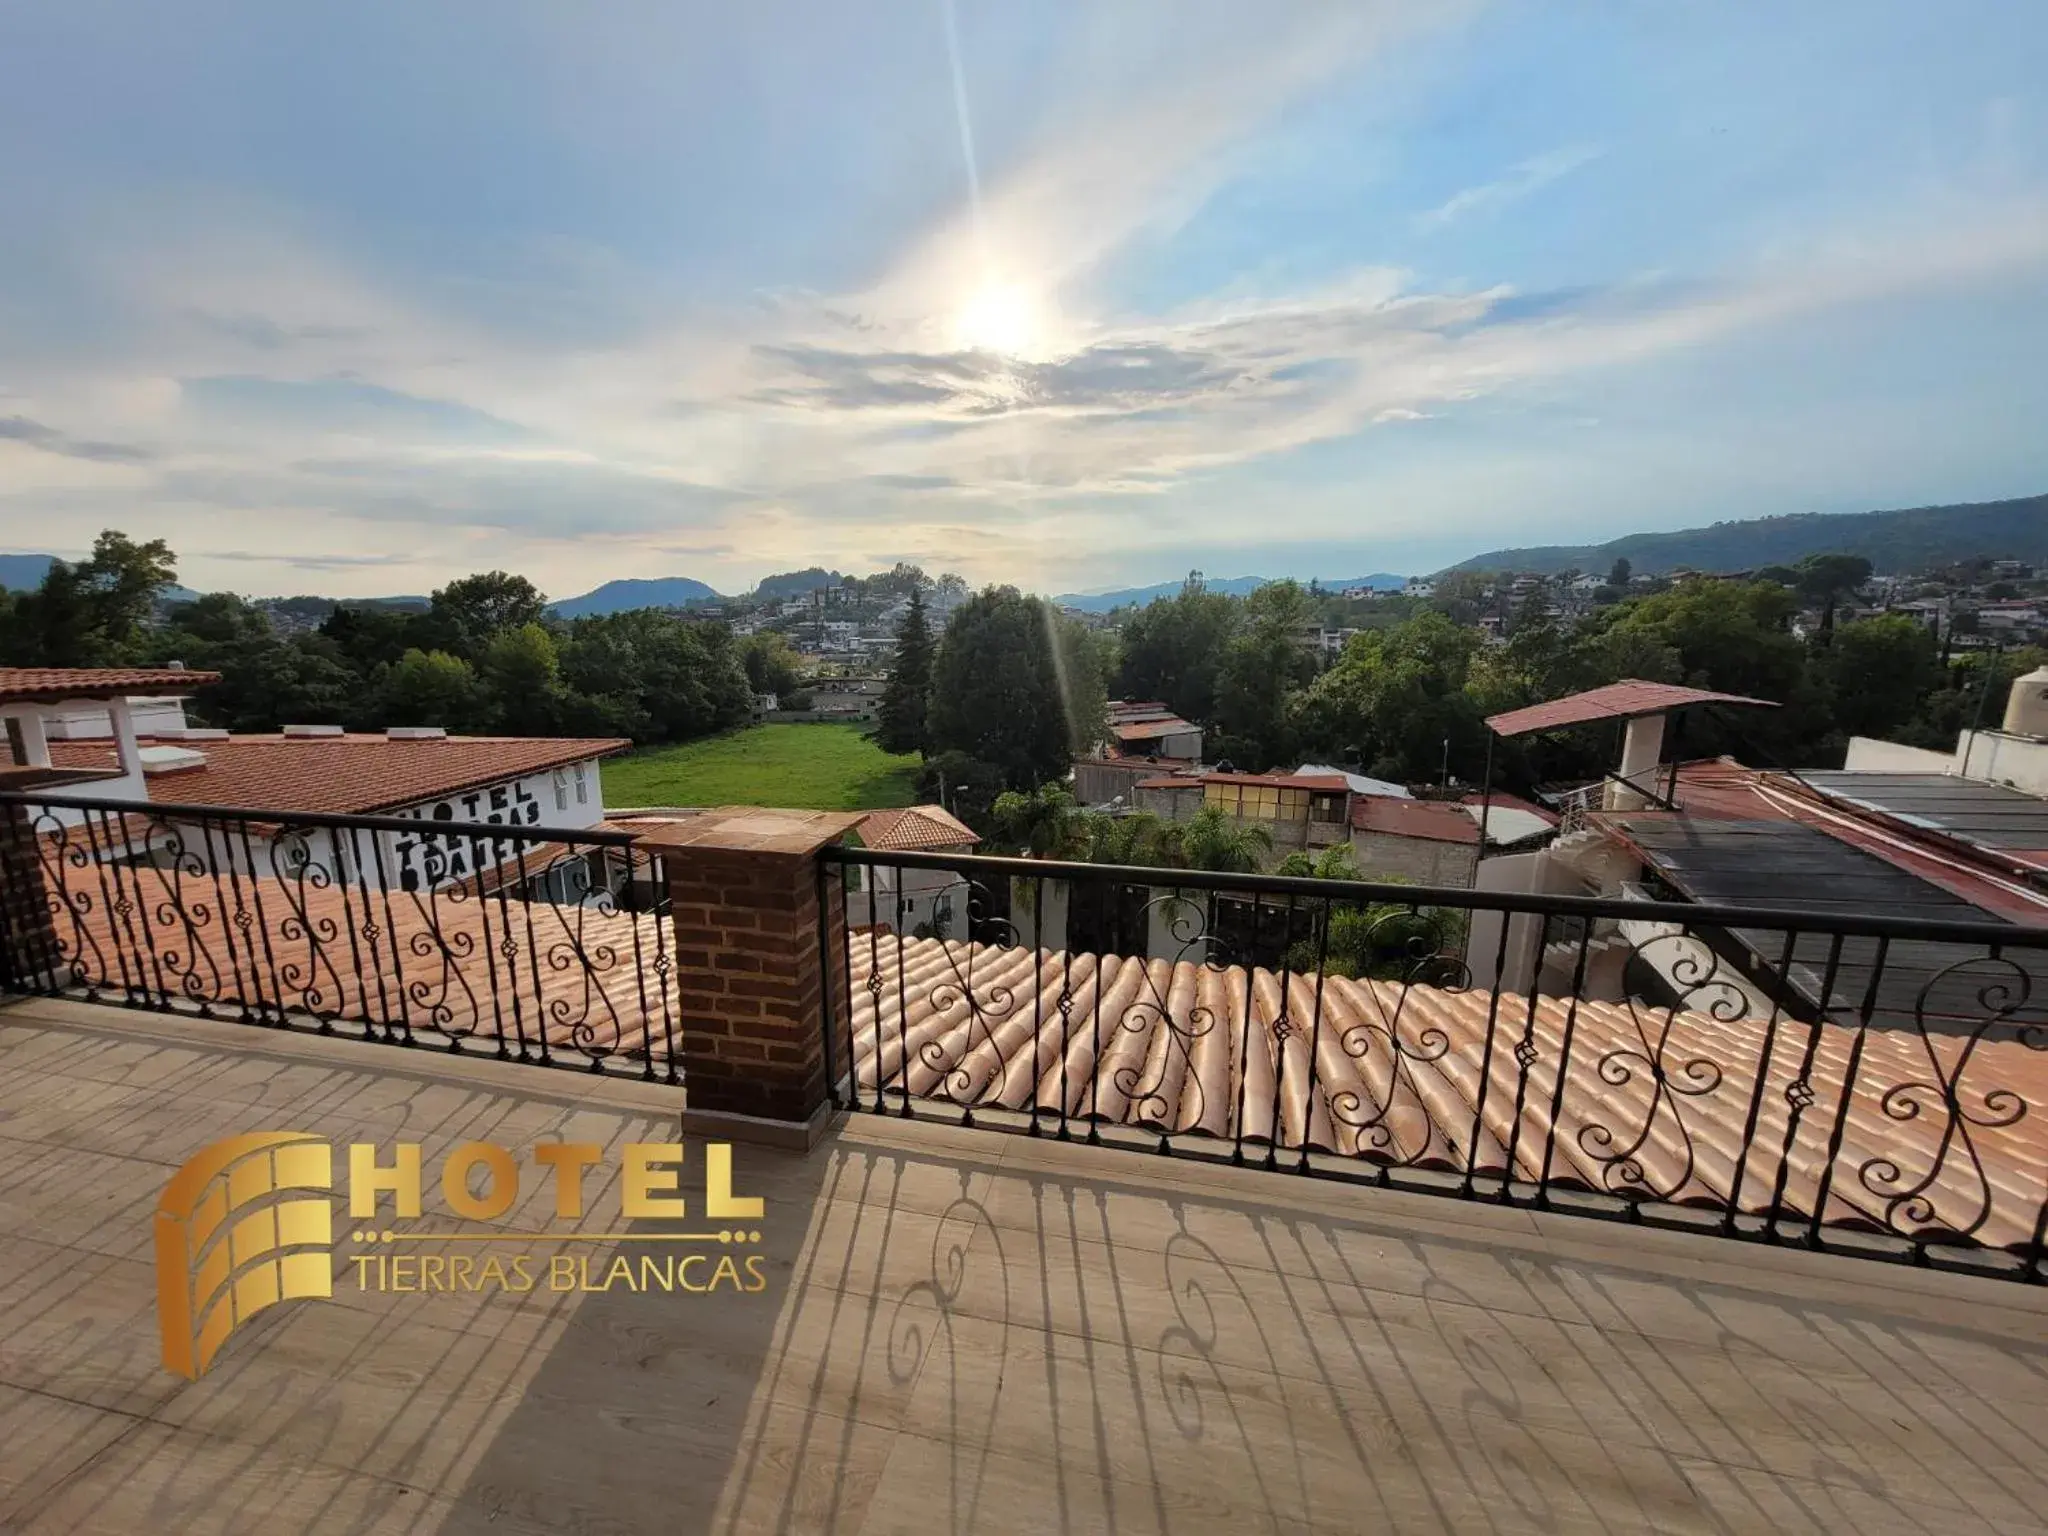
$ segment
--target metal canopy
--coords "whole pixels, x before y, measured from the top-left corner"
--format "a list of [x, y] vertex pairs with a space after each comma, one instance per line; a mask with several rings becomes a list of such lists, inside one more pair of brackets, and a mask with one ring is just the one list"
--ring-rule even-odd
[[1701, 704], [1721, 704], [1739, 707], [1775, 708], [1771, 701], [1670, 684], [1628, 679], [1581, 693], [1488, 717], [1485, 724], [1497, 736], [1510, 737], [1608, 719], [1629, 719]]

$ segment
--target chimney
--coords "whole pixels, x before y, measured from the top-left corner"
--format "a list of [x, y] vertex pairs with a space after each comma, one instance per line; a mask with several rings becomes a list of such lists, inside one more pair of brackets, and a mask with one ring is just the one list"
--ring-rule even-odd
[[181, 660], [173, 659], [166, 664], [168, 670], [181, 672], [187, 670], [186, 663]]
[[288, 738], [313, 738], [338, 737], [344, 734], [343, 727], [337, 724], [287, 724], [282, 727], [282, 734]]
[[440, 726], [392, 726], [387, 728], [385, 733], [388, 740], [399, 741], [441, 740], [447, 737], [447, 728]]

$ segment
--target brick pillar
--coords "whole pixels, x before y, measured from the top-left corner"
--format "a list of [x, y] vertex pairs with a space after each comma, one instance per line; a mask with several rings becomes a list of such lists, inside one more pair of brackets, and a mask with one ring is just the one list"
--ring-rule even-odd
[[[675, 928], [681, 1065], [690, 1112], [731, 1113], [789, 1122], [808, 1122], [828, 1103], [823, 1014], [828, 986], [835, 985], [820, 955], [818, 851], [858, 824], [861, 815], [726, 807], [655, 828], [642, 842], [665, 863]], [[825, 882], [832, 935], [843, 934], [843, 892], [835, 870]], [[833, 1069], [843, 1075], [848, 1063], [837, 1058]]]
[[[60, 961], [55, 924], [31, 807], [11, 802], [0, 805], [0, 990], [16, 992], [48, 990], [57, 981], [52, 970]], [[84, 837], [84, 828], [78, 828], [73, 835]]]

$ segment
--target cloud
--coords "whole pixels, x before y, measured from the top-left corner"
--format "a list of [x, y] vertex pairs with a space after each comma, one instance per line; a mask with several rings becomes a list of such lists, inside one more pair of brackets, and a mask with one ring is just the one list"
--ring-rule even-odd
[[0, 418], [0, 440], [19, 442], [29, 447], [58, 456], [106, 464], [144, 464], [157, 457], [150, 450], [130, 444], [79, 438], [25, 417], [17, 415]]
[[203, 560], [298, 567], [320, 570], [342, 570], [409, 566], [415, 563], [417, 557], [411, 552], [374, 555], [294, 552], [288, 556], [241, 551], [196, 550], [188, 552], [189, 557]]
[[1476, 213], [1494, 212], [1526, 198], [1600, 157], [1603, 151], [1595, 147], [1579, 146], [1557, 149], [1519, 163], [1497, 180], [1463, 189], [1438, 206], [1417, 216], [1415, 222], [1418, 229], [1429, 232]]

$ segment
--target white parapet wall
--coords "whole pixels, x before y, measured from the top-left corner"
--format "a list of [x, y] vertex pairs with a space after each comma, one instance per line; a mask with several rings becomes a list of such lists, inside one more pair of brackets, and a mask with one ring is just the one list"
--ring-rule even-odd
[[1853, 736], [1848, 741], [1844, 770], [1851, 772], [1896, 773], [1950, 773], [1955, 770], [1955, 754], [1913, 747], [1873, 738]]

